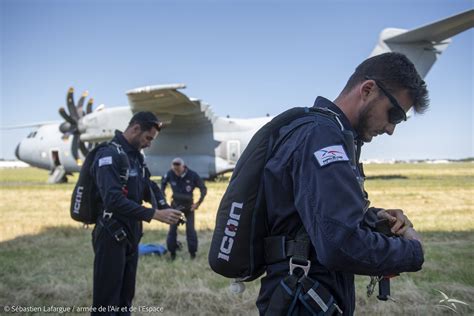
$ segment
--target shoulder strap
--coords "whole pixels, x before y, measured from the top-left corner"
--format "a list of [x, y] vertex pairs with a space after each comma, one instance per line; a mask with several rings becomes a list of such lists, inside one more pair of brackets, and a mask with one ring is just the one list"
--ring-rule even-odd
[[[309, 261], [310, 239], [303, 225], [302, 225], [293, 240], [288, 240], [287, 236], [270, 236], [265, 239], [265, 258], [267, 265], [289, 259], [290, 258], [291, 262], [290, 266], [296, 267], [305, 268], [307, 263], [308, 270], [310, 265]], [[327, 108], [313, 107], [311, 108], [306, 108], [302, 115], [293, 119], [309, 115], [321, 115], [330, 119], [343, 133], [345, 146], [347, 148], [352, 168], [356, 167], [356, 158], [353, 135], [351, 131], [345, 129], [339, 118], [339, 114]], [[282, 143], [291, 136], [297, 128], [310, 122], [303, 122], [289, 131], [273, 145], [267, 160], [274, 154]]]
[[[277, 126], [271, 133], [265, 157], [265, 164], [271, 159], [278, 149], [297, 129], [303, 125], [310, 123], [311, 122], [302, 122], [295, 126], [293, 126], [291, 130], [287, 131], [285, 135], [282, 137], [279, 135], [281, 128], [289, 124], [297, 119], [307, 116], [316, 115], [316, 111], [312, 111], [311, 108], [304, 107], [306, 108], [294, 108], [288, 111], [293, 112], [284, 119], [280, 121]], [[264, 228], [268, 237], [269, 233], [269, 229], [267, 220], [266, 207], [266, 202], [264, 196], [264, 186], [263, 175], [260, 180], [260, 183], [256, 199], [256, 205], [258, 205], [263, 209], [265, 213], [264, 219]]]
[[121, 144], [119, 144], [119, 143], [112, 140], [106, 143], [111, 146], [111, 147], [116, 149], [119, 154], [125, 154], [125, 153]]
[[128, 156], [124, 150], [123, 149], [122, 145], [114, 141], [109, 141], [107, 144], [112, 147], [116, 149], [120, 157], [120, 169], [119, 171], [121, 183], [126, 192], [126, 188], [129, 176], [130, 161], [129, 160]]

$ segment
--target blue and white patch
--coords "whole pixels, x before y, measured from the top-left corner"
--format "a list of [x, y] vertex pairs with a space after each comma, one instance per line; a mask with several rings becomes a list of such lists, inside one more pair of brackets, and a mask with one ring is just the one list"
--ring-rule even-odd
[[130, 177], [134, 177], [138, 176], [138, 172], [136, 168], [130, 168], [129, 171], [129, 175]]
[[349, 161], [349, 159], [342, 145], [332, 145], [334, 146], [329, 146], [314, 152], [314, 156], [315, 156], [320, 166], [323, 167], [331, 163], [341, 161]]
[[99, 167], [105, 166], [108, 165], [112, 165], [112, 158], [111, 156], [107, 156], [107, 157], [100, 158], [99, 161]]

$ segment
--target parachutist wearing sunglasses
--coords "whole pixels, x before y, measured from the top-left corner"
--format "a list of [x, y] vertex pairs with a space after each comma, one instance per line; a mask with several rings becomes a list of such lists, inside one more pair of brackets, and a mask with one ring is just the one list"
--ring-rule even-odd
[[[411, 61], [404, 55], [397, 53], [386, 53], [367, 59], [358, 66], [335, 101], [320, 97], [316, 98], [312, 115], [305, 115], [280, 128], [274, 143], [282, 142], [266, 163], [263, 174], [263, 183], [269, 236], [286, 236], [284, 246], [265, 249], [267, 257], [282, 258], [271, 253], [294, 242], [304, 244], [305, 239], [310, 242], [307, 253], [298, 252], [299, 265], [295, 265], [290, 248], [283, 249], [284, 261], [266, 263], [266, 276], [261, 279], [261, 288], [257, 304], [260, 314], [276, 314], [307, 315], [317, 312], [326, 315], [353, 315], [355, 308], [355, 296], [354, 275], [385, 276], [420, 270], [424, 261], [421, 238], [404, 212], [398, 208], [384, 209], [371, 207], [364, 186], [364, 175], [362, 166], [359, 162], [362, 145], [383, 134], [393, 135], [397, 125], [407, 120], [407, 113], [411, 108], [416, 113], [423, 113], [429, 105], [427, 88]], [[297, 279], [303, 287], [284, 285], [292, 275], [292, 268], [304, 266], [304, 282]], [[384, 219], [393, 237], [376, 231], [376, 226]], [[295, 295], [287, 295], [292, 288], [302, 290]], [[284, 300], [288, 296], [290, 304]]]

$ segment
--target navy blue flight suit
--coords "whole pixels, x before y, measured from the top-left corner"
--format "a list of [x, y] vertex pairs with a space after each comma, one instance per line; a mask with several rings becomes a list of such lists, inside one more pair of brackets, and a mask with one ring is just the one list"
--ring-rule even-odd
[[[113, 215], [109, 218], [102, 212], [99, 216], [92, 234], [92, 242], [95, 255], [94, 264], [93, 306], [97, 308], [104, 307], [109, 311], [114, 307], [118, 307], [118, 313], [108, 313], [112, 315], [118, 314], [127, 315], [131, 313], [121, 311], [131, 307], [134, 295], [138, 255], [138, 245], [142, 235], [142, 221], [150, 222], [154, 216], [155, 210], [141, 205], [143, 200], [152, 202], [151, 186], [159, 209], [169, 208], [158, 186], [151, 179], [142, 154], [128, 143], [120, 131], [116, 131], [113, 141], [121, 145], [123, 150], [128, 157], [130, 165], [127, 185], [128, 193], [123, 191], [120, 179], [121, 156], [117, 148], [111, 145], [98, 149], [91, 170], [98, 189], [97, 196], [102, 209]], [[120, 241], [115, 238], [113, 234], [122, 229], [126, 234], [126, 238]]]
[[[177, 176], [172, 170], [169, 170], [166, 175], [162, 178], [161, 187], [162, 192], [164, 193], [168, 183], [170, 183], [173, 194], [172, 207], [182, 211], [186, 218], [186, 237], [188, 246], [188, 250], [191, 255], [195, 255], [198, 248], [198, 243], [197, 234], [194, 226], [195, 212], [190, 210], [193, 203], [193, 192], [196, 187], [198, 187], [200, 191], [200, 197], [197, 204], [201, 204], [207, 193], [207, 189], [202, 180], [197, 173], [185, 166], [185, 171], [181, 176]], [[178, 224], [172, 224], [168, 233], [167, 240], [167, 247], [171, 254], [175, 254], [177, 247], [177, 228]]]
[[[302, 224], [309, 235], [312, 244], [310, 256], [311, 266], [309, 276], [324, 285], [332, 294], [345, 315], [353, 315], [355, 306], [354, 274], [365, 275], [386, 275], [420, 270], [424, 259], [421, 246], [418, 241], [385, 236], [372, 230], [377, 209], [367, 207], [369, 203], [359, 181], [364, 176], [361, 168], [353, 168], [345, 155], [332, 150], [342, 148], [348, 154], [341, 128], [330, 118], [320, 115], [300, 118], [280, 130], [280, 137], [305, 120], [309, 123], [296, 128], [291, 136], [283, 142], [274, 155], [267, 163], [264, 170], [264, 185], [270, 235], [284, 235], [294, 237]], [[288, 261], [267, 266], [266, 275], [261, 281], [261, 288], [257, 302], [257, 306], [261, 315], [267, 310], [270, 297], [279, 282], [289, 274]], [[313, 106], [327, 108], [337, 113], [345, 130], [352, 132], [357, 142], [357, 136], [350, 123], [341, 110], [329, 100], [318, 96]], [[318, 160], [323, 156], [334, 155], [334, 160]], [[299, 314], [304, 315], [304, 311], [300, 309]]]

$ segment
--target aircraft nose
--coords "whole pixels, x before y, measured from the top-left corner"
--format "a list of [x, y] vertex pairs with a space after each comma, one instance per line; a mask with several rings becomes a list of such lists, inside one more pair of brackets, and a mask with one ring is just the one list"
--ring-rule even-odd
[[15, 151], [15, 155], [18, 160], [21, 160], [19, 153], [19, 150], [21, 142], [17, 144]]

